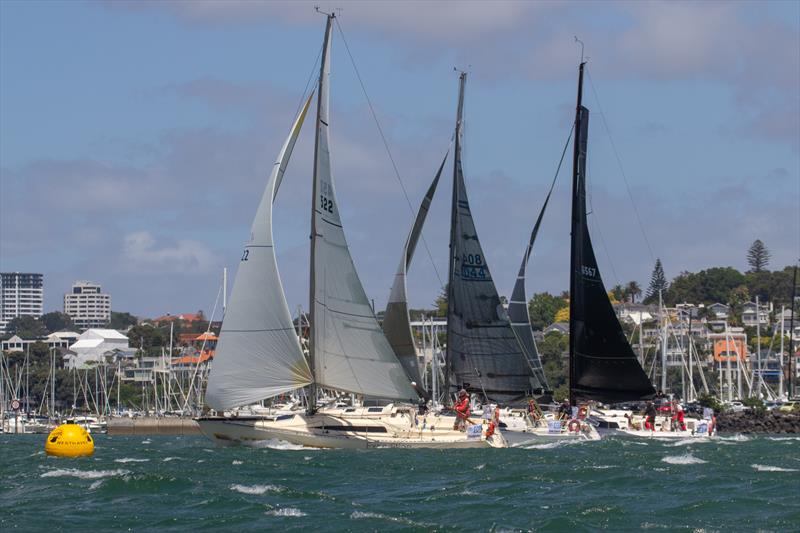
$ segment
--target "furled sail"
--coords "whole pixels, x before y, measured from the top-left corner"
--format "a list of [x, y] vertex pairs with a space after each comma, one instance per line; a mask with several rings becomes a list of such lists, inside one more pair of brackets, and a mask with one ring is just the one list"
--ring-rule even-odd
[[205, 397], [208, 405], [219, 411], [250, 404], [307, 385], [311, 382], [311, 372], [300, 346], [292, 321], [279, 276], [274, 248], [272, 229], [272, 204], [287, 166], [313, 95], [308, 98], [280, 152], [264, 191], [251, 228], [250, 240], [245, 246], [223, 322]]
[[462, 116], [466, 73], [461, 73], [455, 141], [454, 176], [451, 228], [448, 298], [447, 353], [448, 374], [451, 387], [463, 387], [491, 400], [505, 403], [522, 399], [539, 385], [511, 326], [509, 318], [500, 300], [477, 235], [467, 196], [461, 161]]
[[333, 16], [329, 16], [323, 51], [319, 89], [313, 189], [311, 251], [311, 355], [313, 362], [315, 382], [319, 386], [380, 398], [412, 400], [417, 397], [402, 366], [382, 331], [360, 281], [349, 250], [342, 225], [331, 172], [329, 146], [329, 93], [331, 30]]
[[382, 326], [386, 337], [404, 368], [409, 379], [417, 384], [419, 390], [424, 392], [415, 344], [411, 328], [407, 299], [406, 286], [406, 277], [434, 195], [447, 158], [446, 154], [421, 204], [410, 233], [406, 241], [387, 305]]
[[584, 64], [581, 62], [579, 74], [578, 102], [576, 113], [573, 166], [570, 302], [570, 399], [572, 403], [587, 400], [610, 402], [635, 401], [652, 397], [656, 393], [628, 342], [614, 311], [601, 278], [588, 229], [586, 210], [586, 160], [589, 110], [581, 104]]

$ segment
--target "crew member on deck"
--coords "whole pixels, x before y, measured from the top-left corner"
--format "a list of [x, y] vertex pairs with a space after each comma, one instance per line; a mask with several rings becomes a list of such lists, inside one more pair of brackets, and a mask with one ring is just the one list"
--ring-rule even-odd
[[572, 409], [569, 401], [566, 398], [559, 407], [558, 412], [558, 418], [567, 420], [572, 417]]
[[456, 414], [456, 420], [453, 428], [454, 430], [465, 431], [466, 427], [466, 422], [470, 414], [470, 401], [468, 393], [465, 389], [461, 389], [458, 394], [458, 400], [454, 407]]
[[655, 430], [655, 423], [657, 411], [653, 402], [649, 401], [645, 410], [645, 429], [653, 431]]
[[684, 411], [681, 405], [676, 401], [673, 406], [674, 413], [671, 419], [673, 431], [679, 427], [681, 431], [686, 431], [686, 426], [684, 420]]

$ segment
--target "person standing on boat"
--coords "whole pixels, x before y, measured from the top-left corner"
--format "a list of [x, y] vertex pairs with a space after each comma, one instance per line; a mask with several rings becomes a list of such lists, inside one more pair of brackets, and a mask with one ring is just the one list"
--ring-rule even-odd
[[681, 431], [686, 431], [686, 426], [684, 420], [684, 411], [681, 405], [676, 401], [674, 404], [674, 413], [671, 419], [672, 425], [673, 430], [680, 428]]
[[655, 423], [657, 412], [654, 403], [651, 401], [649, 401], [645, 410], [645, 429], [653, 431], [655, 430]]
[[566, 398], [559, 407], [558, 412], [558, 418], [566, 420], [570, 419], [572, 416], [572, 409], [569, 401]]
[[458, 394], [458, 400], [455, 405], [454, 408], [456, 412], [456, 420], [453, 428], [454, 430], [465, 431], [466, 427], [466, 422], [470, 414], [470, 399], [466, 389], [461, 389]]

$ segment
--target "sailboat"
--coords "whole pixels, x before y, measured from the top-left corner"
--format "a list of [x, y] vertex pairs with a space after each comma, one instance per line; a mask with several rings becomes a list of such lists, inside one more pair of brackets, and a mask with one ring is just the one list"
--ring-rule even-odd
[[[277, 439], [304, 446], [343, 448], [392, 447], [505, 447], [501, 433], [489, 431], [486, 423], [471, 424], [464, 433], [453, 429], [454, 418], [434, 413], [417, 413], [414, 403], [418, 396], [404, 368], [381, 329], [361, 283], [346, 241], [331, 169], [329, 141], [329, 87], [333, 15], [327, 15], [317, 92], [311, 219], [310, 330], [308, 359], [303, 352], [291, 320], [278, 272], [272, 236], [272, 205], [313, 96], [308, 97], [280, 152], [256, 212], [249, 241], [244, 250], [221, 331], [214, 364], [209, 379], [205, 402], [222, 415], [198, 418], [202, 432], [217, 442], [259, 441]], [[305, 413], [288, 413], [271, 416], [237, 416], [235, 408], [305, 387], [308, 409]], [[382, 406], [317, 406], [318, 388], [393, 402]]]
[[[573, 406], [589, 402], [601, 402], [607, 404], [644, 401], [654, 398], [656, 392], [627, 339], [614, 311], [598, 267], [589, 231], [586, 207], [586, 169], [589, 111], [582, 103], [583, 82], [585, 62], [580, 61], [573, 149], [570, 278], [569, 365], [570, 402]], [[590, 418], [597, 426], [600, 433], [621, 433], [632, 435], [675, 437], [703, 436], [707, 433], [693, 420], [687, 420], [687, 430], [666, 431], [669, 424], [658, 424], [655, 432], [639, 429], [644, 427], [643, 421], [628, 410], [595, 408], [590, 413]]]

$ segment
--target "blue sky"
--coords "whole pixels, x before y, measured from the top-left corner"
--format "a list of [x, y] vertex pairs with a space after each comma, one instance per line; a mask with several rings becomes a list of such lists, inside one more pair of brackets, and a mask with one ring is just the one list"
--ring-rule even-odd
[[[202, 310], [211, 314], [225, 265], [234, 273], [266, 177], [296, 110], [321, 45], [324, 20], [312, 7], [341, 7], [340, 23], [415, 209], [450, 141], [458, 81], [452, 67], [467, 69], [465, 174], [477, 227], [500, 293], [508, 295], [531, 227], [557, 163], [572, 120], [579, 53], [573, 35], [585, 41], [590, 80], [584, 101], [590, 109], [589, 180], [592, 231], [606, 285], [635, 279], [646, 286], [656, 256], [661, 258], [668, 276], [723, 264], [746, 270], [745, 253], [752, 240], [760, 237], [772, 252], [771, 267], [784, 267], [800, 256], [800, 5], [796, 2], [491, 2], [187, 2], [0, 2], [0, 270], [44, 272], [46, 310], [60, 309], [62, 296], [75, 279], [98, 281], [112, 296], [112, 308], [146, 316]], [[348, 240], [367, 293], [383, 307], [412, 217], [338, 32], [334, 36], [331, 133], [333, 171]], [[275, 232], [280, 268], [291, 306], [307, 305], [309, 215], [312, 129], [304, 129], [275, 207]], [[567, 287], [570, 160], [566, 161], [528, 273], [528, 292], [559, 292]], [[429, 305], [440, 290], [435, 268], [446, 277], [451, 169], [434, 203], [425, 236], [433, 262], [420, 247], [408, 282], [413, 306]], [[613, 147], [619, 155], [653, 255], [637, 222]]]

